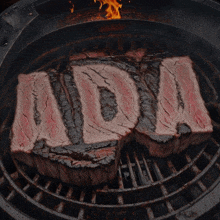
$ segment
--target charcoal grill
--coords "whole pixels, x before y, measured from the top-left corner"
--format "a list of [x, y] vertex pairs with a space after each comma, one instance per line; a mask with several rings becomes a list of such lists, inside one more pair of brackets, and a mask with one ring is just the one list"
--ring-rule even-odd
[[[220, 54], [220, 5], [212, 1], [170, 1], [156, 8], [152, 5], [142, 4], [140, 0], [134, 3], [124, 2], [121, 20], [106, 20], [103, 12], [98, 11], [97, 6], [88, 1], [81, 3], [76, 2], [74, 14], [70, 14], [69, 9], [70, 5], [57, 0], [34, 0], [28, 1], [22, 0], [2, 13], [0, 17], [0, 75], [1, 91], [0, 102], [5, 104], [0, 107], [1, 123], [0, 189], [0, 207], [14, 219], [127, 219], [144, 219], [148, 220], [173, 219], [180, 220], [189, 219], [204, 219], [203, 215], [219, 204], [220, 192], [220, 108], [219, 104], [220, 66], [219, 62]], [[150, 157], [146, 149], [135, 142], [128, 143], [123, 149], [117, 177], [114, 181], [94, 187], [81, 188], [50, 178], [43, 176], [19, 162], [13, 161], [8, 150], [9, 142], [9, 125], [13, 121], [14, 105], [16, 98], [15, 88], [18, 73], [28, 73], [34, 70], [41, 70], [53, 67], [62, 69], [67, 61], [67, 57], [79, 54], [85, 54], [89, 51], [104, 51], [115, 59], [129, 50], [143, 48], [148, 50], [149, 60], [159, 60], [165, 57], [189, 55], [193, 61], [201, 88], [201, 92], [214, 124], [214, 133], [208, 141], [200, 145], [190, 147], [179, 155], [173, 155], [164, 159]]]

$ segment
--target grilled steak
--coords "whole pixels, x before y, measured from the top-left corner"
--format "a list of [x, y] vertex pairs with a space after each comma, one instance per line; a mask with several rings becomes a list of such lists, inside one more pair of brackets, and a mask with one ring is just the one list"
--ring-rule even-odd
[[[120, 152], [124, 143], [134, 138], [149, 149], [149, 153], [153, 156], [165, 157], [173, 153], [179, 153], [191, 144], [197, 144], [207, 139], [212, 131], [211, 121], [200, 93], [196, 75], [192, 67], [192, 61], [187, 57], [177, 57], [160, 60], [150, 60], [145, 57], [145, 50], [129, 52], [124, 56], [99, 58], [99, 54], [88, 53], [71, 57], [70, 67], [63, 74], [53, 70], [47, 72], [37, 72], [26, 75], [19, 75], [19, 83], [17, 89], [17, 105], [15, 118], [12, 129], [11, 151], [14, 157], [32, 167], [36, 167], [41, 174], [61, 179], [62, 181], [79, 185], [94, 185], [111, 180], [115, 177], [120, 157]], [[104, 56], [103, 52], [100, 56]]]
[[[111, 71], [107, 67], [104, 75], [97, 74], [104, 66], [100, 65], [91, 70], [90, 66], [73, 68], [75, 74], [57, 74], [54, 70], [48, 74], [45, 72], [32, 73], [28, 75], [20, 75], [17, 90], [17, 106], [15, 118], [12, 130], [13, 137], [11, 144], [11, 150], [15, 158], [33, 167], [36, 167], [41, 174], [61, 179], [62, 181], [79, 185], [95, 185], [112, 179], [115, 177], [120, 156], [120, 151], [124, 138], [130, 134], [137, 121], [138, 107], [138, 95], [134, 83], [129, 77], [127, 73], [111, 66]], [[109, 118], [109, 114], [111, 114], [111, 109], [108, 109], [108, 104], [113, 105], [113, 110], [117, 112]], [[102, 95], [102, 101], [100, 102], [99, 89]], [[123, 86], [118, 86], [118, 83], [123, 84]], [[107, 96], [108, 100], [103, 101]], [[102, 117], [102, 113], [107, 116]], [[92, 78], [93, 83], [89, 82]], [[123, 82], [127, 79], [127, 83]], [[136, 110], [133, 106], [137, 106]]]
[[[147, 146], [151, 155], [155, 156], [164, 157], [169, 155], [172, 153], [179, 153], [190, 145], [198, 144], [206, 140], [213, 130], [212, 124], [203, 100], [200, 93], [200, 89], [196, 77], [196, 75], [192, 67], [192, 61], [187, 57], [175, 57], [173, 58], [167, 58], [162, 61], [159, 67], [160, 81], [156, 79], [156, 74], [152, 74], [144, 73], [145, 81], [147, 84], [150, 91], [152, 91], [148, 93], [157, 98], [157, 106], [152, 106], [152, 97], [147, 99], [148, 103], [142, 108], [144, 109], [147, 104], [149, 112], [147, 117], [151, 122], [152, 127], [149, 127], [145, 121], [139, 120], [139, 124], [135, 127], [136, 133], [135, 133], [137, 141]], [[156, 112], [153, 115], [152, 112]]]

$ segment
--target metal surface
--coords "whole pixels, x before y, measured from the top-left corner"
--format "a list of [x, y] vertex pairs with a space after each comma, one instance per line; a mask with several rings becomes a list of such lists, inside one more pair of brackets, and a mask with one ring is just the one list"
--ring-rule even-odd
[[[21, 1], [0, 15], [0, 28], [3, 32], [0, 37], [0, 83], [2, 87], [0, 101], [8, 100], [7, 104], [8, 108], [13, 109], [13, 100], [16, 92], [9, 88], [15, 87], [17, 76], [20, 72], [27, 73], [37, 69], [44, 69], [58, 61], [58, 65], [66, 62], [66, 57], [91, 50], [101, 50], [106, 52], [111, 56], [117, 58], [116, 53], [123, 54], [130, 49], [145, 48], [149, 49], [149, 58], [161, 59], [166, 56], [179, 55], [189, 55], [194, 62], [198, 77], [203, 86], [202, 94], [212, 118], [215, 129], [213, 136], [209, 141], [199, 146], [192, 146], [180, 154], [163, 159], [151, 158], [144, 148], [136, 143], [132, 143], [123, 150], [117, 178], [112, 182], [102, 186], [82, 188], [71, 185], [40, 175], [33, 169], [29, 168], [22, 164], [12, 160], [8, 153], [9, 143], [1, 133], [0, 188], [0, 206], [15, 219], [33, 218], [38, 219], [154, 219], [196, 219], [208, 211], [217, 204], [220, 196], [220, 142], [219, 138], [220, 118], [219, 101], [220, 65], [218, 61], [220, 56], [220, 39], [219, 35], [220, 23], [220, 13], [212, 8], [192, 1], [172, 1], [174, 3], [159, 10], [145, 11], [138, 8], [123, 8], [122, 13], [122, 20], [105, 21], [102, 16], [93, 16], [97, 9], [80, 10], [71, 16], [68, 9], [59, 13], [52, 9], [51, 14], [48, 9], [43, 10], [50, 0], [34, 1]], [[5, 111], [0, 108], [0, 114], [5, 117], [4, 122], [7, 131], [7, 116], [14, 113]], [[203, 1], [208, 5], [213, 5], [212, 1]]]
[[[64, 184], [55, 180], [42, 176], [36, 175], [33, 170], [28, 170], [25, 166], [15, 163], [17, 172], [10, 175], [5, 166], [3, 161], [0, 161], [0, 167], [3, 172], [3, 176], [0, 189], [4, 190], [4, 186], [8, 187], [12, 186], [13, 190], [9, 190], [4, 199], [13, 203], [16, 197], [23, 197], [30, 203], [51, 215], [65, 219], [90, 219], [93, 215], [90, 213], [114, 213], [120, 220], [129, 214], [134, 217], [133, 211], [139, 212], [151, 219], [165, 219], [172, 216], [178, 219], [184, 219], [183, 216], [189, 216], [185, 219], [194, 219], [207, 211], [217, 202], [217, 198], [220, 196], [219, 183], [220, 166], [218, 162], [220, 150], [219, 145], [213, 138], [206, 144], [195, 151], [191, 148], [185, 152], [178, 156], [178, 160], [174, 157], [163, 159], [147, 158], [147, 156], [142, 157], [136, 147], [142, 148], [141, 146], [131, 147], [128, 152], [124, 161], [120, 166], [118, 172], [118, 178], [112, 183], [92, 189], [84, 189], [69, 185]], [[181, 164], [181, 168], [173, 165], [184, 159], [186, 162]], [[165, 178], [164, 169], [171, 174]], [[204, 203], [204, 201], [210, 201], [211, 205]], [[202, 164], [205, 169], [198, 168]], [[207, 159], [206, 164], [203, 163], [205, 158]], [[53, 208], [51, 203], [48, 201], [53, 201]], [[145, 182], [143, 179], [151, 180]], [[192, 176], [189, 181], [188, 176]], [[204, 204], [202, 209], [199, 207]], [[63, 187], [65, 189], [62, 193]]]

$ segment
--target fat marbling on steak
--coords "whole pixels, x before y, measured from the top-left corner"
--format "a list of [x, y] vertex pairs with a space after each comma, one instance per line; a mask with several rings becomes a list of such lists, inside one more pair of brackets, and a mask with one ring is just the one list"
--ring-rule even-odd
[[17, 89], [17, 105], [15, 118], [12, 129], [11, 151], [16, 158], [32, 167], [36, 167], [41, 174], [60, 179], [65, 182], [80, 185], [94, 185], [111, 180], [116, 176], [120, 156], [120, 152], [124, 142], [134, 138], [149, 149], [149, 153], [154, 156], [164, 157], [174, 153], [179, 153], [191, 144], [197, 144], [207, 139], [212, 131], [212, 124], [200, 93], [196, 75], [192, 67], [192, 61], [187, 57], [179, 57], [167, 58], [159, 62], [145, 60], [143, 51], [136, 62], [140, 62], [140, 70], [130, 65], [134, 57], [129, 54], [127, 61], [125, 56], [121, 61], [119, 57], [116, 62], [110, 58], [104, 61], [96, 60], [84, 61], [81, 55], [71, 61], [71, 69], [62, 74], [54, 70], [47, 72], [35, 72], [27, 75], [19, 74], [19, 83]]

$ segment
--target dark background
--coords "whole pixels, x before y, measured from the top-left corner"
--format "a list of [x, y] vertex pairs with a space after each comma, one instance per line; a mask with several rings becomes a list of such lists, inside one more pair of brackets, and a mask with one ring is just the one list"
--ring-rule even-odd
[[[160, 5], [163, 6], [161, 5], [168, 4], [166, 3], [173, 1], [171, 0], [121, 0], [122, 3], [124, 4], [128, 3], [130, 1], [136, 5], [148, 5], [156, 7]], [[19, 1], [20, 0], [0, 0], [0, 13], [6, 9], [8, 7]], [[78, 4], [82, 4], [82, 2], [84, 2], [83, 4], [89, 4], [90, 2], [94, 2], [94, 0], [72, 0], [70, 1], [77, 3], [78, 1]], [[59, 0], [62, 2], [66, 5], [70, 5], [69, 4], [68, 2], [71, 0]], [[185, 0], [181, 0], [179, 1], [183, 1]], [[120, 2], [120, 0], [118, 1]], [[220, 3], [220, 0], [219, 1]]]
[[[0, 0], [0, 13], [10, 6], [19, 1], [20, 0]], [[163, 4], [168, 1], [171, 1], [169, 0], [131, 0], [134, 2], [148, 2], [148, 5], [150, 2], [150, 4], [155, 6], [156, 5]], [[68, 2], [69, 0], [59, 0], [65, 2], [69, 3]], [[214, 0], [212, 1], [216, 1], [220, 3], [220, 0]], [[94, 1], [92, 0], [84, 0], [87, 1]], [[78, 0], [81, 1], [83, 0]], [[183, 1], [185, 0], [181, 0]]]
[[19, 0], [0, 0], [0, 12], [1, 12], [7, 8], [8, 7], [17, 2]]

